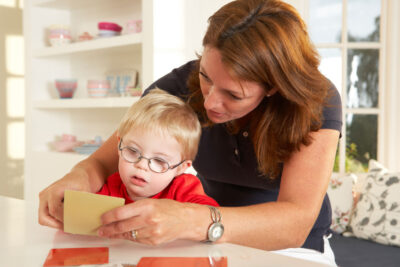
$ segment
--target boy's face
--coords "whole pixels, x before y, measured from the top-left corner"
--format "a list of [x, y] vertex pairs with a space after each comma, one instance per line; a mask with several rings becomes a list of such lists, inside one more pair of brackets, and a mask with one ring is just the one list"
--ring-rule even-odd
[[166, 161], [171, 167], [177, 164], [184, 160], [181, 156], [181, 146], [173, 137], [166, 133], [159, 133], [141, 129], [135, 129], [128, 132], [122, 139], [121, 148], [128, 147], [134, 151], [138, 152], [145, 158], [141, 158], [139, 162], [135, 163], [130, 163], [122, 157], [122, 151], [119, 151], [119, 171], [122, 181], [126, 187], [128, 193], [132, 200], [154, 196], [168, 186], [174, 177], [184, 172], [191, 163], [190, 161], [186, 161], [174, 169], [170, 169], [163, 173], [156, 173], [149, 168], [149, 162], [146, 158], [151, 158], [156, 162]]

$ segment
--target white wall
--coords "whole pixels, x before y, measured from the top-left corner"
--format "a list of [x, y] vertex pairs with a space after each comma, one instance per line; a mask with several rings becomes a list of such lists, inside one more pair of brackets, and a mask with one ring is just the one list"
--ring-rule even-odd
[[2, 0], [0, 3], [0, 171], [0, 195], [4, 195], [19, 198], [23, 198], [23, 170], [24, 148], [24, 83], [23, 76], [24, 72], [23, 53], [22, 22], [22, 0]]
[[[154, 66], [154, 74], [152, 81], [156, 80], [169, 72], [174, 68], [178, 67], [190, 60], [196, 59], [196, 53], [202, 53], [202, 39], [208, 26], [207, 21], [210, 16], [221, 7], [232, 0], [155, 0], [153, 4], [153, 13], [154, 19], [153, 23], [154, 31], [154, 38], [153, 42], [154, 46], [153, 62]], [[301, 15], [305, 14], [304, 0], [285, 0], [299, 10]]]
[[208, 17], [225, 4], [231, 1], [229, 0], [167, 0], [154, 0], [154, 19], [153, 23], [154, 31], [154, 75], [153, 80], [157, 79], [190, 60], [196, 59], [196, 53], [202, 53], [202, 38], [206, 30]]

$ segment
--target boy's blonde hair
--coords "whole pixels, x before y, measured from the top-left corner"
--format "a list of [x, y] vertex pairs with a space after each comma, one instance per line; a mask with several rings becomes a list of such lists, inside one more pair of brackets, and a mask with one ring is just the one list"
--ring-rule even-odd
[[177, 97], [157, 88], [136, 102], [128, 109], [121, 121], [118, 131], [118, 135], [122, 138], [132, 129], [137, 128], [153, 131], [157, 133], [167, 133], [174, 138], [180, 144], [182, 157], [186, 160], [194, 160], [196, 156], [201, 133], [201, 127], [197, 116], [190, 106]]

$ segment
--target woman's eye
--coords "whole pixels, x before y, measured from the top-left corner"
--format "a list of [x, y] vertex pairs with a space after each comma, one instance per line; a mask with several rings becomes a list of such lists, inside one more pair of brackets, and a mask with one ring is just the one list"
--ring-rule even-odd
[[200, 71], [201, 72], [199, 72], [202, 77], [208, 82], [212, 82], [211, 81], [208, 76], [204, 74], [204, 73]]
[[235, 100], [242, 100], [242, 98], [230, 93], [228, 93], [231, 98]]

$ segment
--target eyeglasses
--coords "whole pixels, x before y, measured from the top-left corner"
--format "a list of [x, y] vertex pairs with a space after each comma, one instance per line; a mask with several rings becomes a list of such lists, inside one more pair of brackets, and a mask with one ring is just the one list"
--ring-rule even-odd
[[140, 151], [134, 148], [126, 146], [127, 147], [121, 147], [122, 145], [122, 137], [118, 148], [121, 152], [121, 154], [124, 159], [125, 160], [130, 163], [137, 163], [142, 159], [146, 159], [148, 162], [148, 166], [150, 170], [156, 173], [164, 173], [171, 169], [173, 169], [177, 167], [182, 164], [185, 160], [184, 160], [177, 164], [176, 165], [170, 166], [168, 162], [160, 158], [147, 158], [143, 156], [142, 155]]

